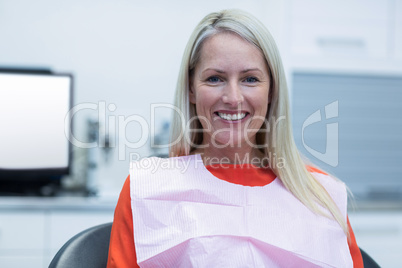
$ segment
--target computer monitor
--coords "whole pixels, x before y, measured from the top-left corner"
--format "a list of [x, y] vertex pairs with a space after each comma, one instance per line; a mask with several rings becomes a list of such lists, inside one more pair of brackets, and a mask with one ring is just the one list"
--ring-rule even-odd
[[56, 182], [64, 175], [69, 174], [71, 159], [71, 147], [68, 137], [72, 124], [65, 124], [65, 119], [72, 106], [72, 99], [73, 77], [69, 74], [54, 74], [50, 72], [22, 70], [9, 71], [0, 69], [0, 193], [14, 192], [18, 193], [33, 192], [47, 183]]

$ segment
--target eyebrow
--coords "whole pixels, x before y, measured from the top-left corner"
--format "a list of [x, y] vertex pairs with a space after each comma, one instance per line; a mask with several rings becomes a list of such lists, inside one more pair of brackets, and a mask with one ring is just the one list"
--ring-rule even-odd
[[[262, 71], [258, 68], [248, 68], [250, 69], [246, 69], [240, 72], [242, 73], [246, 73], [252, 71], [257, 71], [262, 73]], [[219, 73], [226, 73], [222, 70], [213, 68], [208, 68], [202, 71], [202, 73], [203, 73], [207, 71], [211, 71], [209, 70], [215, 71]]]
[[222, 70], [213, 68], [208, 68], [202, 71], [202, 73], [204, 73], [208, 71], [215, 71], [219, 73], [226, 73]]
[[246, 73], [251, 71], [255, 71], [262, 72], [259, 68], [249, 68], [251, 69], [246, 69], [241, 72], [242, 73]]

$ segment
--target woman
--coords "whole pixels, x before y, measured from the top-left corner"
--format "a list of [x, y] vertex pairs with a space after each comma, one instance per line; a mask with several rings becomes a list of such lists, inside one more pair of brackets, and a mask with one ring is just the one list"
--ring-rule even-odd
[[279, 54], [273, 39], [264, 26], [251, 15], [239, 10], [226, 10], [207, 15], [198, 25], [190, 38], [184, 54], [178, 81], [175, 101], [179, 112], [173, 118], [170, 155], [169, 159], [149, 158], [132, 164], [116, 208], [109, 252], [108, 267], [178, 267], [363, 267], [362, 259], [346, 214], [346, 191], [343, 183], [314, 168], [305, 166], [293, 141], [285, 76]]

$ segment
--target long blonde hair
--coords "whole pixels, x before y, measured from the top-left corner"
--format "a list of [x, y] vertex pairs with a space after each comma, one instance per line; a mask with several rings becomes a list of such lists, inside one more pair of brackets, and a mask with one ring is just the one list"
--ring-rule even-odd
[[[264, 145], [261, 150], [266, 157], [281, 159], [285, 159], [287, 164], [280, 168], [276, 165], [269, 165], [288, 190], [295, 196], [307, 207], [318, 214], [330, 217], [320, 209], [318, 205], [327, 209], [333, 217], [340, 225], [348, 236], [348, 229], [347, 224], [338, 207], [322, 185], [308, 171], [295, 144], [292, 132], [287, 86], [283, 66], [275, 41], [264, 25], [251, 15], [243, 11], [237, 10], [224, 10], [209, 14], [197, 25], [190, 38], [184, 52], [177, 84], [175, 100], [175, 105], [178, 109], [173, 116], [171, 137], [170, 156], [177, 156], [188, 155], [194, 150], [196, 145], [202, 143], [202, 133], [189, 130], [202, 129], [201, 123], [197, 120], [192, 120], [196, 115], [195, 105], [189, 102], [189, 90], [191, 74], [199, 61], [202, 44], [213, 35], [224, 32], [231, 32], [240, 36], [260, 49], [267, 61], [270, 77], [270, 101], [266, 118], [269, 123], [262, 125], [265, 129], [269, 127], [269, 131], [257, 133], [257, 144]], [[190, 121], [189, 127], [184, 125]]]

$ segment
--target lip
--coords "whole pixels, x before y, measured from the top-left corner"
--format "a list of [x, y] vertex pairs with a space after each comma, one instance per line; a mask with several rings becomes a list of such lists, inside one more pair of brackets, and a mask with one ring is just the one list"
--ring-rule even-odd
[[[218, 120], [226, 123], [231, 124], [241, 123], [245, 121], [250, 117], [250, 113], [244, 110], [220, 110], [215, 112], [214, 111], [214, 116], [215, 116], [214, 120]], [[246, 114], [244, 118], [240, 120], [233, 121], [231, 120], [227, 120], [222, 118], [217, 114], [219, 113], [223, 113], [232, 115], [235, 114], [244, 113]]]
[[214, 112], [215, 114], [218, 113], [235, 114], [242, 113], [249, 114], [249, 112], [245, 110], [218, 110]]

